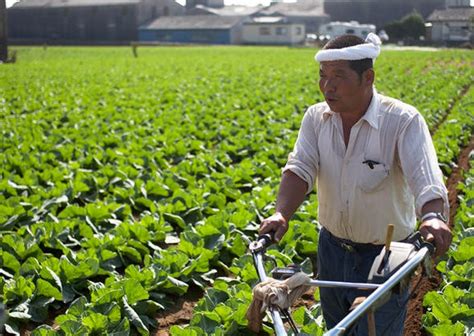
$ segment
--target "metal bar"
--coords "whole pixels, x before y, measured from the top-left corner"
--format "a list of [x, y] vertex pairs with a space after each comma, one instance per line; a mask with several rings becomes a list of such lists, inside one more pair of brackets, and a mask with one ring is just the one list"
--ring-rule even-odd
[[423, 260], [429, 251], [427, 247], [423, 247], [403, 266], [377, 289], [349, 314], [333, 328], [323, 335], [326, 336], [342, 335], [346, 332], [348, 327], [354, 323], [359, 318], [381, 298], [387, 291], [391, 289], [410, 272], [416, 268]]
[[313, 286], [322, 287], [332, 287], [353, 288], [370, 290], [374, 290], [377, 289], [382, 286], [381, 284], [365, 283], [342, 282], [334, 281], [314, 280], [309, 281], [309, 285]]
[[[288, 336], [286, 331], [280, 314], [277, 308], [269, 307], [269, 310], [272, 317], [275, 332], [276, 336]], [[258, 276], [261, 282], [268, 280], [266, 275], [263, 263], [263, 258], [261, 253], [252, 253]]]
[[257, 254], [253, 254], [254, 259], [258, 276], [259, 276], [260, 282], [266, 281], [268, 278], [265, 271], [263, 263], [263, 258], [261, 253], [255, 253]]

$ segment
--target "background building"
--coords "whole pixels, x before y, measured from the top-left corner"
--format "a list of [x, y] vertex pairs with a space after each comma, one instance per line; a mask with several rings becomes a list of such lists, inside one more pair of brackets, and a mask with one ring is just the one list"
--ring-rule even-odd
[[200, 44], [241, 44], [243, 17], [204, 15], [194, 15], [192, 16], [161, 17], [144, 26], [140, 27], [139, 38], [141, 42], [187, 43]]
[[303, 24], [291, 23], [284, 17], [257, 17], [252, 20], [252, 22], [246, 22], [243, 27], [242, 42], [246, 44], [254, 44], [289, 45], [302, 44], [305, 40], [305, 27]]
[[330, 17], [325, 13], [322, 0], [300, 0], [295, 3], [275, 3], [254, 14], [254, 16], [264, 16], [285, 17], [288, 23], [299, 24], [304, 24], [306, 33], [318, 33], [319, 26], [330, 21]]
[[9, 43], [56, 44], [115, 44], [126, 43], [138, 40], [138, 26], [159, 16], [179, 15], [184, 13], [184, 7], [172, 0], [22, 0], [7, 10]]
[[467, 43], [474, 44], [474, 8], [470, 4], [470, 0], [447, 0], [446, 3], [447, 8], [443, 10], [436, 10], [427, 18], [429, 31], [429, 37], [434, 42], [444, 44], [453, 45]]
[[261, 11], [263, 7], [261, 6], [249, 7], [251, 6], [238, 6], [234, 5], [215, 8], [216, 7], [210, 7], [202, 5], [198, 5], [194, 7], [186, 9], [186, 15], [208, 15], [231, 16], [249, 16], [254, 15]]
[[[328, 21], [328, 17], [321, 12], [323, 6], [318, 6], [316, 11], [313, 3], [302, 7], [300, 3], [292, 3], [291, 13], [287, 7], [276, 4], [266, 7], [259, 6], [255, 7], [237, 6], [210, 7], [210, 1], [200, 1], [204, 3], [186, 9], [187, 16], [161, 17], [148, 24], [144, 25], [140, 28], [139, 38], [141, 42], [213, 44], [242, 44], [279, 45], [289, 45], [300, 44], [305, 41], [305, 24], [301, 22], [301, 16], [306, 20], [314, 19], [312, 23], [318, 25], [321, 19]], [[308, 9], [305, 13], [302, 8]], [[277, 15], [283, 13], [288, 15]]]
[[[300, 43], [301, 37], [316, 38], [319, 34], [333, 36], [341, 33], [353, 33], [362, 37], [376, 28], [378, 32], [387, 25], [417, 10], [425, 19], [429, 17], [429, 30], [433, 41], [470, 41], [472, 34], [472, 8], [469, 0], [299, 0], [294, 3], [284, 3], [280, 1], [274, 1], [268, 6], [224, 6], [224, 0], [187, 0], [185, 8], [173, 0], [23, 0], [8, 9], [8, 30], [9, 44], [127, 44], [135, 40], [178, 43], [193, 43], [230, 44], [246, 43], [259, 44], [291, 44]], [[422, 31], [424, 29], [423, 22], [420, 17]]]

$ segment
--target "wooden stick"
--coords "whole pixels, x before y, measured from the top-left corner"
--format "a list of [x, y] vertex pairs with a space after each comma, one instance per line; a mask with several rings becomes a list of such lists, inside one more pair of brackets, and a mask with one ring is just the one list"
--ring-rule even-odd
[[374, 310], [372, 309], [370, 309], [367, 314], [368, 330], [368, 336], [376, 336], [376, 327], [375, 323]]
[[390, 250], [390, 245], [392, 240], [394, 229], [394, 225], [392, 224], [388, 224], [387, 231], [385, 246], [385, 250], [388, 251]]

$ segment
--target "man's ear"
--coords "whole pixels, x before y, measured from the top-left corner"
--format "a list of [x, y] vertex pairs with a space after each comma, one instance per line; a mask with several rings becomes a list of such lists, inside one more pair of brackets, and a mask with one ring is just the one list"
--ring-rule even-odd
[[363, 74], [363, 81], [367, 86], [371, 86], [374, 84], [375, 78], [375, 73], [373, 69], [371, 68], [369, 69], [367, 69]]

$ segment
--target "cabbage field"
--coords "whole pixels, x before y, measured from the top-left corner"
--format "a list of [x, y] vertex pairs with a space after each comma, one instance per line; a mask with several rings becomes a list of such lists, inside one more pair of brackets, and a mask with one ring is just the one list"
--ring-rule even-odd
[[[0, 297], [7, 310], [6, 335], [252, 335], [247, 329], [245, 315], [257, 277], [246, 246], [256, 237], [260, 220], [272, 213], [282, 167], [293, 145], [305, 108], [323, 98], [318, 88], [318, 66], [313, 60], [315, 50], [303, 48], [248, 47], [140, 47], [135, 58], [130, 48], [41, 48], [17, 47], [17, 64], [0, 64]], [[436, 265], [440, 275], [436, 288], [424, 295], [420, 334], [459, 335], [474, 333], [474, 151], [474, 96], [474, 52], [466, 50], [418, 51], [383, 50], [375, 65], [377, 90], [418, 107], [430, 127], [442, 169], [447, 179], [455, 173], [461, 178], [449, 188], [455, 200], [452, 222], [454, 237], [451, 251]], [[301, 263], [305, 271], [310, 272], [318, 248], [317, 197], [313, 192], [294, 216], [291, 227], [280, 244], [268, 250], [280, 266], [293, 262]], [[294, 308], [294, 317], [304, 332], [320, 336], [324, 331], [316, 290], [307, 303]], [[187, 317], [177, 318], [184, 302], [193, 313]], [[270, 321], [265, 322], [263, 333], [272, 334]], [[465, 157], [471, 168], [462, 168], [459, 157]]]

